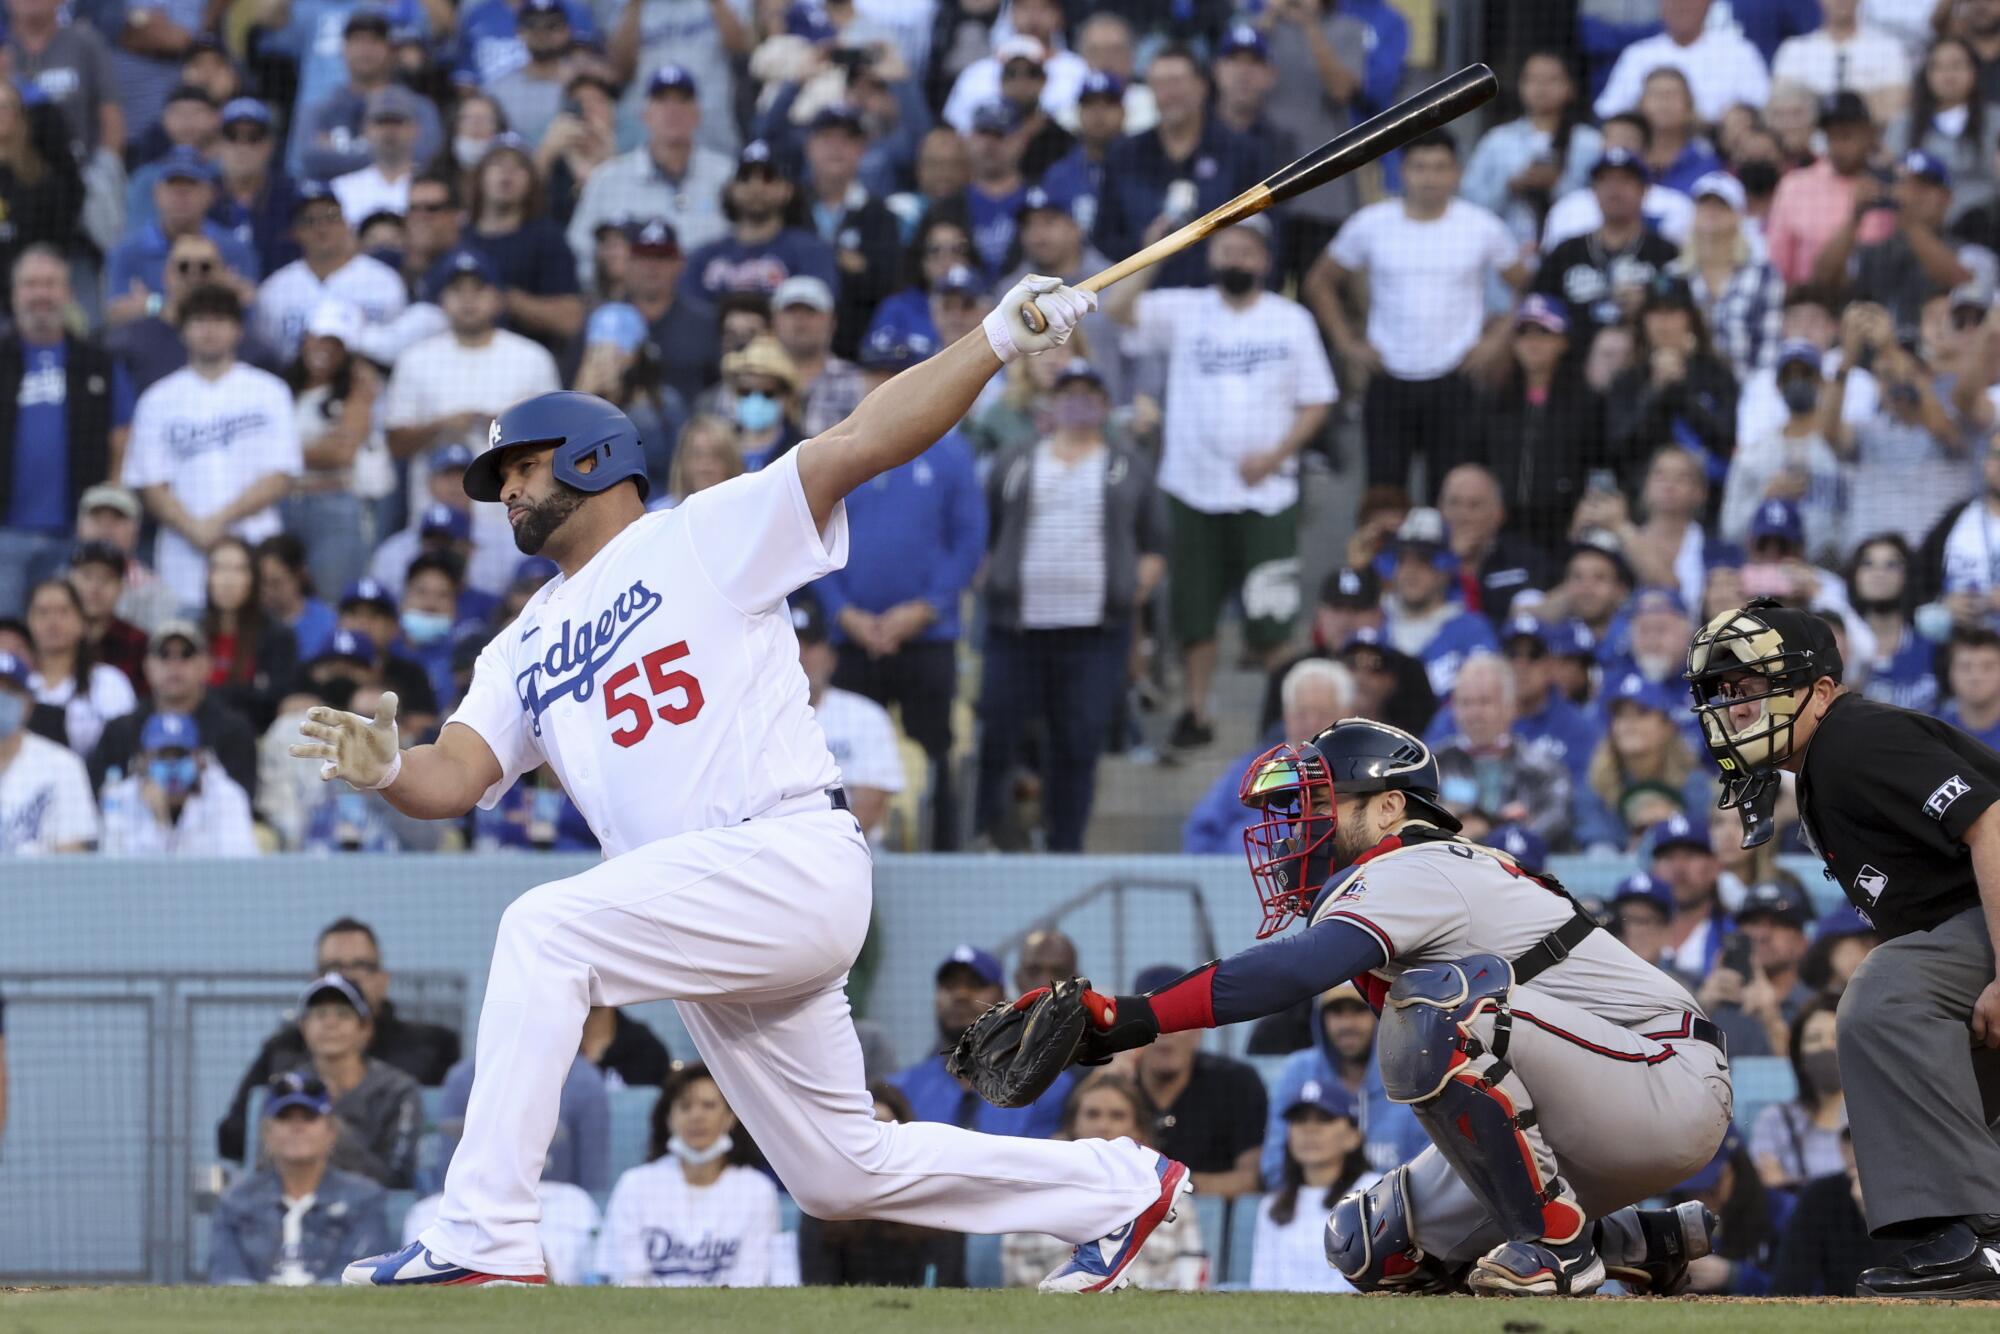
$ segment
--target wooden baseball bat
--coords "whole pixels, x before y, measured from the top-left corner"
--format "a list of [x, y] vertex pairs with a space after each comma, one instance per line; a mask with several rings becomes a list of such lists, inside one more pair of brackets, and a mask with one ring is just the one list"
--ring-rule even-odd
[[[1486, 103], [1497, 94], [1497, 77], [1487, 65], [1477, 62], [1324, 143], [1230, 200], [1079, 284], [1080, 289], [1096, 292], [1144, 268], [1164, 260], [1215, 233], [1361, 167]], [[1031, 332], [1040, 333], [1047, 323], [1032, 299], [1021, 306], [1020, 316]]]

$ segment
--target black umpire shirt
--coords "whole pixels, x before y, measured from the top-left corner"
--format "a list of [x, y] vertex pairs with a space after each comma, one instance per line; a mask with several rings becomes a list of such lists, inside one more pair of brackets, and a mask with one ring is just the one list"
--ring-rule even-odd
[[1810, 740], [1799, 775], [1798, 797], [1807, 835], [1824, 860], [1829, 874], [1885, 940], [1934, 927], [1981, 901], [1969, 850], [1961, 840], [1971, 826], [2000, 796], [2000, 754], [1947, 722], [1850, 693], [1835, 697]]

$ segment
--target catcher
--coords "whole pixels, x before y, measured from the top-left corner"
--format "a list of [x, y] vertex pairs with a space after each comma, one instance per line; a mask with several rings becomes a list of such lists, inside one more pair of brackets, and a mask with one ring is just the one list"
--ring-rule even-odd
[[[1255, 1020], [1352, 978], [1382, 1015], [1376, 1047], [1388, 1096], [1413, 1107], [1433, 1146], [1337, 1205], [1326, 1227], [1327, 1258], [1361, 1290], [1442, 1291], [1464, 1286], [1481, 1295], [1587, 1295], [1612, 1276], [1638, 1291], [1667, 1293], [1684, 1284], [1688, 1261], [1708, 1253], [1710, 1217], [1698, 1202], [1650, 1212], [1633, 1206], [1689, 1177], [1713, 1157], [1732, 1116], [1733, 1096], [1722, 1036], [1685, 989], [1597, 927], [1552, 877], [1528, 873], [1505, 854], [1455, 837], [1461, 825], [1440, 803], [1437, 765], [1422, 740], [1381, 722], [1346, 718], [1304, 744], [1276, 746], [1249, 767], [1240, 795], [1264, 817], [1244, 834], [1250, 870], [1265, 911], [1258, 944], [1146, 995], [1102, 997], [1081, 981], [994, 1007], [962, 1040], [953, 1062], [984, 1095], [1028, 1100], [1071, 1059], [1096, 1064], [1169, 1032]], [[1307, 929], [1270, 939], [1300, 916]]]

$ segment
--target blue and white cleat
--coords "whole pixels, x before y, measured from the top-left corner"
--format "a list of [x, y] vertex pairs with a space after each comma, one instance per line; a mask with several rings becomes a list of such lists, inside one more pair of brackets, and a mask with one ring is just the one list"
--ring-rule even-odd
[[1098, 1293], [1118, 1290], [1128, 1284], [1126, 1271], [1154, 1230], [1162, 1223], [1174, 1219], [1181, 1199], [1194, 1188], [1186, 1165], [1159, 1154], [1156, 1169], [1160, 1179], [1160, 1191], [1156, 1200], [1140, 1215], [1105, 1236], [1077, 1247], [1068, 1260], [1039, 1282], [1039, 1290], [1046, 1293]]
[[359, 1286], [541, 1286], [547, 1283], [546, 1275], [498, 1275], [470, 1269], [442, 1260], [417, 1240], [399, 1250], [352, 1262], [342, 1273], [342, 1285]]

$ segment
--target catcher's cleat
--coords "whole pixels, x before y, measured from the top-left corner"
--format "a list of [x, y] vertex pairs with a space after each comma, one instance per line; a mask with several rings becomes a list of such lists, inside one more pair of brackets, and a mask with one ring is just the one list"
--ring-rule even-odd
[[1039, 1290], [1050, 1293], [1095, 1293], [1113, 1291], [1128, 1285], [1127, 1270], [1148, 1238], [1161, 1223], [1175, 1218], [1180, 1199], [1193, 1190], [1191, 1178], [1186, 1165], [1158, 1154], [1156, 1168], [1161, 1182], [1158, 1198], [1140, 1215], [1107, 1235], [1077, 1247], [1068, 1260], [1040, 1281]]
[[417, 1240], [398, 1250], [353, 1262], [342, 1271], [342, 1285], [355, 1286], [544, 1286], [547, 1281], [545, 1275], [498, 1275], [475, 1270], [443, 1260]]
[[1606, 1279], [1606, 1270], [1593, 1244], [1581, 1237], [1557, 1247], [1541, 1242], [1509, 1241], [1495, 1248], [1475, 1263], [1467, 1278], [1469, 1288], [1476, 1296], [1584, 1296], [1596, 1291]]
[[[1716, 1223], [1715, 1215], [1698, 1201], [1690, 1200], [1668, 1209], [1638, 1209], [1630, 1211], [1644, 1246], [1643, 1257], [1623, 1261], [1605, 1260], [1607, 1276], [1620, 1282], [1634, 1295], [1669, 1296], [1683, 1292], [1689, 1283], [1689, 1262], [1711, 1254], [1711, 1235]], [[1610, 1245], [1600, 1237], [1600, 1246]]]

